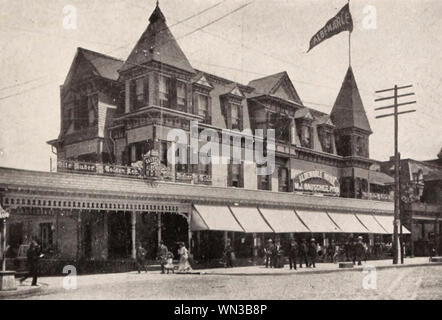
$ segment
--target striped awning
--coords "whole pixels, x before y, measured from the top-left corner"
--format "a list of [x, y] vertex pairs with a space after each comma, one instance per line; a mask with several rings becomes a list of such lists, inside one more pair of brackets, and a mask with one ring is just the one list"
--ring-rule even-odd
[[388, 233], [374, 217], [372, 214], [356, 214], [356, 216], [367, 229], [368, 229], [369, 233], [378, 234], [388, 234]]
[[356, 215], [352, 213], [332, 212], [328, 211], [328, 213], [331, 219], [338, 225], [342, 232], [349, 233], [368, 233], [369, 230], [357, 219]]
[[244, 207], [230, 206], [231, 211], [239, 223], [246, 233], [273, 233], [273, 231], [265, 221], [256, 207]]
[[279, 209], [259, 208], [260, 211], [273, 230], [277, 233], [311, 232], [299, 219], [293, 210], [287, 209]]
[[325, 210], [315, 210], [299, 209], [295, 210], [299, 217], [301, 219], [311, 232], [323, 233], [332, 232], [342, 232], [330, 218]]
[[227, 206], [203, 205], [196, 205], [195, 203], [191, 221], [191, 231], [211, 230], [222, 231], [227, 231], [244, 232], [244, 230], [238, 223]]

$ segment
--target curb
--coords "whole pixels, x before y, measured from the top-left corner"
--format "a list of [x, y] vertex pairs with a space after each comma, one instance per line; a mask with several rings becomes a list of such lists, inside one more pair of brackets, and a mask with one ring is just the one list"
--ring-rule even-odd
[[30, 286], [29, 288], [18, 290], [20, 289], [8, 291], [0, 291], [0, 299], [7, 298], [15, 298], [19, 297], [21, 298], [38, 294], [42, 294], [40, 293], [43, 292], [43, 287], [47, 285], [45, 285], [39, 284], [35, 287]]
[[[364, 267], [358, 267], [356, 268], [347, 268], [335, 269], [321, 270], [297, 271], [289, 271], [286, 273], [256, 273], [258, 272], [252, 273], [223, 273], [217, 272], [219, 273], [213, 272], [201, 272], [202, 275], [216, 275], [220, 276], [224, 275], [233, 276], [277, 276], [296, 275], [321, 274], [343, 272], [353, 272], [362, 271]], [[442, 262], [433, 262], [431, 263], [426, 263], [403, 265], [394, 265], [376, 266], [372, 266], [379, 270], [385, 269], [408, 268], [412, 267], [435, 266], [441, 266]], [[366, 264], [364, 266], [370, 266], [372, 265]]]

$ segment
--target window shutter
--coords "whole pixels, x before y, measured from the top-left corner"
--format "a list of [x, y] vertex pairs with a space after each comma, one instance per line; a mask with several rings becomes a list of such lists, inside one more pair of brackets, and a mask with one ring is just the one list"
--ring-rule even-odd
[[232, 186], [232, 162], [231, 159], [228, 165], [227, 172], [228, 170], [227, 175], [227, 184], [228, 186]]
[[143, 81], [144, 83], [144, 105], [147, 106], [149, 105], [149, 78], [150, 77], [146, 76]]
[[169, 89], [168, 87], [169, 95], [169, 107], [173, 109], [177, 109], [177, 81], [175, 77], [171, 77], [169, 81]]
[[198, 103], [197, 94], [194, 92], [193, 91], [192, 98], [193, 102], [192, 103], [193, 110], [193, 114], [198, 115], [199, 113], [198, 107]]
[[240, 176], [239, 187], [243, 188], [244, 186], [244, 162], [241, 162], [240, 167]]
[[129, 112], [134, 111], [136, 108], [136, 84], [134, 80], [131, 80], [130, 83], [130, 105]]
[[212, 124], [212, 100], [210, 94], [208, 96], [208, 115], [206, 121], [207, 124]]
[[157, 106], [159, 106], [159, 77], [157, 73], [153, 73], [154, 83], [154, 88], [153, 93], [154, 99], [153, 104]]

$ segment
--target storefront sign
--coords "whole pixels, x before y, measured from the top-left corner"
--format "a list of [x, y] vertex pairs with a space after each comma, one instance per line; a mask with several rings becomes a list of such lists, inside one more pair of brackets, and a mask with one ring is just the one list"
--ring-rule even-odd
[[317, 170], [312, 171], [304, 172], [296, 176], [293, 180], [293, 187], [295, 192], [300, 191], [316, 193], [338, 196], [340, 195], [340, 186], [339, 182], [337, 178], [323, 171]]

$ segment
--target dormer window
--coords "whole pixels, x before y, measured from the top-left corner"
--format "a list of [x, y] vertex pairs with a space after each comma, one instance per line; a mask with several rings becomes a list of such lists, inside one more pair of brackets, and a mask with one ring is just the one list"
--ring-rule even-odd
[[203, 123], [208, 123], [210, 122], [209, 103], [209, 96], [205, 94], [197, 92], [195, 96], [195, 100], [196, 108], [198, 115], [204, 118]]
[[167, 76], [160, 75], [159, 78], [159, 98], [160, 106], [165, 107], [169, 107], [170, 105], [170, 80]]
[[300, 138], [300, 142], [302, 147], [311, 148], [313, 147], [312, 138], [312, 127], [304, 123], [299, 126], [298, 133]]
[[241, 110], [241, 106], [240, 104], [232, 103], [230, 104], [231, 112], [231, 129], [234, 130], [242, 130], [242, 122], [240, 110]]
[[324, 126], [320, 126], [318, 127], [319, 137], [322, 148], [323, 151], [329, 153], [333, 153], [333, 146], [332, 133], [332, 129], [328, 127]]

